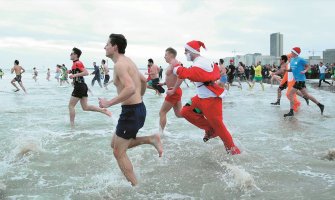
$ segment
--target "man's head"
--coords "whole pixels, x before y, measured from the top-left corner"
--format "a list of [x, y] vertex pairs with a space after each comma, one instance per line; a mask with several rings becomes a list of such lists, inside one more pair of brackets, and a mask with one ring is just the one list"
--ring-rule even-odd
[[16, 59], [14, 62], [15, 65], [18, 65], [19, 63], [18, 59], [17, 61]]
[[148, 66], [152, 67], [150, 66], [152, 66], [154, 62], [152, 58], [148, 59]]
[[185, 54], [188, 61], [193, 61], [196, 57], [200, 56], [200, 49], [202, 46], [205, 50], [206, 48], [203, 42], [199, 41], [193, 40], [189, 42], [185, 45], [185, 51], [184, 55]]
[[224, 64], [224, 59], [220, 58], [222, 59], [219, 59], [219, 64]]
[[93, 62], [93, 66], [96, 66], [96, 62]]
[[323, 62], [320, 62], [320, 66], [324, 65], [323, 64]]
[[258, 60], [257, 65], [261, 65], [261, 61], [259, 61]]
[[292, 53], [292, 57], [298, 57], [300, 55], [301, 51], [302, 50], [298, 47], [294, 47], [294, 49], [293, 47], [291, 51]]
[[127, 46], [127, 41], [125, 37], [121, 34], [110, 34], [109, 38], [106, 45], [104, 49], [106, 50], [106, 56], [111, 58], [115, 53], [121, 54], [125, 54], [125, 50]]
[[78, 60], [80, 57], [82, 53], [83, 52], [79, 49], [75, 47], [72, 49], [71, 55], [70, 53], [70, 59], [73, 60]]
[[165, 57], [166, 62], [168, 63], [173, 59], [175, 59], [177, 54], [177, 51], [171, 47], [170, 47], [166, 49], [164, 59]]
[[107, 63], [106, 62], [104, 59], [100, 62], [103, 64]]
[[286, 63], [288, 59], [289, 58], [285, 55], [282, 55], [280, 61], [281, 65], [282, 63]]

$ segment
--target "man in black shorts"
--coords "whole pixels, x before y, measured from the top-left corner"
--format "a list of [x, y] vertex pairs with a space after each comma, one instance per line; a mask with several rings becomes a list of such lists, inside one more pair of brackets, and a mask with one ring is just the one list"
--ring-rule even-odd
[[100, 112], [107, 115], [107, 116], [111, 116], [111, 112], [106, 109], [104, 109], [94, 106], [90, 105], [89, 106], [87, 102], [88, 100], [88, 94], [87, 96], [88, 89], [83, 76], [87, 76], [89, 74], [88, 72], [81, 61], [79, 61], [79, 58], [81, 54], [81, 50], [77, 48], [73, 48], [69, 58], [73, 61], [73, 65], [71, 70], [71, 74], [68, 78], [73, 79], [74, 89], [72, 93], [68, 107], [69, 107], [70, 118], [70, 122], [72, 127], [74, 126], [75, 112], [75, 107], [79, 100], [84, 111], [89, 111]]
[[234, 79], [236, 66], [235, 68], [234, 64], [234, 60], [231, 59], [230, 61], [230, 65], [228, 66], [228, 70], [227, 74], [228, 78], [228, 83], [227, 87], [228, 85], [228, 89], [229, 91], [229, 87], [232, 86], [233, 81]]
[[110, 100], [103, 99], [99, 98], [99, 106], [102, 108], [106, 108], [121, 103], [122, 105], [122, 111], [116, 128], [116, 132], [113, 137], [111, 145], [115, 157], [121, 170], [127, 179], [134, 187], [138, 182], [134, 172], [132, 164], [126, 152], [130, 148], [144, 144], [149, 144], [154, 146], [158, 152], [160, 158], [162, 155], [163, 149], [159, 134], [141, 137], [137, 137], [138, 130], [143, 127], [146, 115], [146, 109], [141, 97], [144, 95], [146, 87], [146, 78], [141, 74], [133, 61], [128, 57], [124, 55], [127, 44], [126, 38], [121, 34], [111, 34], [105, 47], [106, 52], [106, 56], [112, 59], [114, 63], [114, 69], [113, 78], [114, 84], [117, 88], [118, 95]]

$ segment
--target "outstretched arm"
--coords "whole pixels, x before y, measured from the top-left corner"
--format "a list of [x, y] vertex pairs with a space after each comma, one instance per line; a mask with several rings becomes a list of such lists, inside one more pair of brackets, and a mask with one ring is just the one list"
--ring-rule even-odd
[[220, 77], [220, 75], [219, 68], [215, 65], [212, 72], [208, 72], [204, 70], [199, 67], [195, 66], [188, 68], [180, 66], [178, 66], [174, 67], [173, 72], [179, 79], [188, 79], [195, 82], [199, 82], [214, 81], [219, 79]]
[[142, 74], [139, 72], [138, 72], [140, 77], [141, 83], [141, 96], [143, 96], [145, 92], [147, 87], [147, 83], [146, 79], [143, 74]]

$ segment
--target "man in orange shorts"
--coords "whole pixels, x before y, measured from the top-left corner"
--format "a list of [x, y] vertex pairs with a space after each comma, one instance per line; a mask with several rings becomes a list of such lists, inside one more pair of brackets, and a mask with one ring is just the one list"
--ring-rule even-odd
[[164, 58], [169, 65], [165, 71], [166, 71], [165, 82], [159, 85], [167, 85], [168, 90], [167, 91], [167, 95], [164, 102], [163, 103], [159, 113], [160, 119], [160, 133], [162, 134], [166, 125], [167, 119], [166, 115], [173, 107], [176, 117], [180, 118], [182, 117], [180, 113], [182, 106], [181, 99], [182, 95], [182, 91], [180, 87], [183, 81], [183, 79], [181, 79], [177, 78], [177, 76], [173, 74], [173, 65], [170, 63], [175, 63], [179, 62], [176, 59], [177, 51], [170, 47], [166, 49]]

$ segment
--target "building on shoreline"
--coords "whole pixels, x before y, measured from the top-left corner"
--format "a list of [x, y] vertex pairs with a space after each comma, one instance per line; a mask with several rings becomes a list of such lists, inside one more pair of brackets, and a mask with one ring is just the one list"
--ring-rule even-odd
[[283, 34], [280, 34], [279, 32], [277, 33], [272, 33], [270, 36], [270, 56], [279, 57], [282, 55], [283, 55]]

